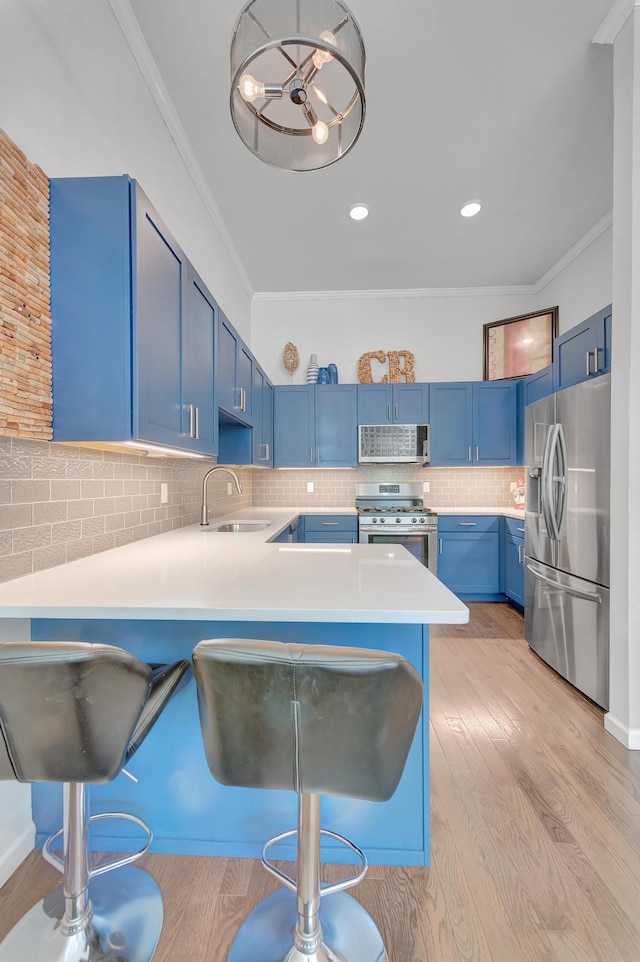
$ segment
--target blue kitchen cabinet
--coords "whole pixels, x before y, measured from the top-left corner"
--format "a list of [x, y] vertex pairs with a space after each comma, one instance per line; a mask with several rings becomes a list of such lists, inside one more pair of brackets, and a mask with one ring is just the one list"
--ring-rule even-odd
[[215, 403], [218, 409], [240, 422], [253, 424], [253, 356], [224, 314], [220, 310], [218, 322], [218, 351], [215, 386]]
[[404, 383], [392, 384], [358, 384], [358, 424], [385, 424], [392, 423], [415, 424], [429, 424], [429, 385], [422, 383]]
[[253, 369], [253, 386], [252, 393], [254, 426], [253, 427], [252, 463], [261, 466], [273, 466], [273, 388], [265, 373], [254, 360]]
[[[208, 414], [203, 383], [213, 370], [216, 304], [198, 284], [185, 256], [137, 183], [126, 176], [90, 178], [56, 178], [50, 181], [51, 273], [54, 435], [56, 441], [151, 443], [215, 455], [216, 439]], [[196, 437], [195, 425], [200, 414], [201, 437]]]
[[517, 389], [514, 381], [493, 382], [443, 382], [430, 384], [431, 430], [431, 466], [514, 465], [518, 464], [517, 431]]
[[553, 394], [555, 390], [554, 381], [554, 364], [550, 364], [521, 381], [523, 392], [523, 405], [526, 406], [542, 398]]
[[440, 516], [438, 520], [438, 578], [463, 600], [485, 600], [489, 601], [504, 600], [501, 589], [500, 534], [500, 518], [491, 516]]
[[504, 581], [503, 588], [505, 596], [524, 609], [524, 519], [504, 518], [503, 548], [504, 552]]
[[357, 529], [357, 517], [353, 515], [326, 515], [313, 514], [304, 516], [304, 541], [308, 543], [357, 543], [358, 538]]
[[612, 309], [610, 305], [555, 339], [555, 391], [560, 390], [593, 377], [609, 372], [611, 367], [611, 329]]
[[275, 386], [274, 391], [274, 467], [354, 467], [357, 462], [357, 385], [295, 385], [291, 386]]

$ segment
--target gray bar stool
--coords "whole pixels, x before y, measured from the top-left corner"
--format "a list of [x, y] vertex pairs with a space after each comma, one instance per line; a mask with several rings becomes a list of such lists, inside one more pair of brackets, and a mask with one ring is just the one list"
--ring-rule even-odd
[[[147, 872], [129, 865], [149, 848], [153, 833], [141, 819], [123, 812], [89, 816], [89, 785], [113, 781], [142, 742], [190, 669], [188, 661], [162, 666], [149, 666], [128, 652], [112, 646], [61, 642], [0, 643], [0, 779], [24, 782], [63, 782], [64, 827], [46, 841], [42, 854], [63, 873], [63, 884], [31, 908], [0, 944], [0, 962], [150, 962], [161, 931], [163, 915], [162, 897], [156, 881]], [[138, 824], [145, 833], [145, 843], [139, 851], [91, 869], [89, 823], [96, 818], [125, 818]], [[63, 859], [54, 854], [52, 846], [58, 836], [63, 835]]]
[[[298, 797], [298, 828], [266, 842], [261, 863], [286, 886], [266, 898], [249, 914], [238, 933], [228, 956], [229, 962], [383, 962], [388, 959], [380, 933], [363, 906], [344, 891], [361, 880], [367, 869], [366, 857], [348, 840], [320, 828], [320, 794], [329, 794], [383, 802], [392, 796], [400, 780], [422, 707], [423, 685], [414, 667], [399, 655], [379, 651], [315, 645], [307, 646], [256, 640], [205, 640], [196, 646], [193, 657], [205, 754], [213, 776], [225, 785], [297, 791]], [[356, 854], [363, 866], [356, 874], [334, 885], [320, 885], [320, 838], [322, 834], [345, 844]], [[297, 835], [297, 881], [288, 877], [267, 859], [266, 852], [278, 840]]]

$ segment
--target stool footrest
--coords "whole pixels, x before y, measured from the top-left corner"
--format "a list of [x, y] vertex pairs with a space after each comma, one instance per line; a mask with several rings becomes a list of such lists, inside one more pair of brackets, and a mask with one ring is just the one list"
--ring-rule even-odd
[[[89, 818], [89, 823], [105, 819], [122, 819], [136, 824], [145, 832], [146, 838], [145, 844], [134, 852], [120, 858], [106, 862], [90, 870], [88, 878], [93, 878], [134, 862], [147, 852], [153, 840], [153, 833], [150, 827], [140, 818], [129, 813], [119, 812], [94, 814]], [[42, 853], [44, 858], [59, 871], [64, 872], [64, 861], [52, 851], [52, 844], [64, 833], [62, 828], [47, 838], [43, 845]]]
[[[320, 836], [328, 837], [349, 848], [358, 858], [362, 867], [358, 873], [340, 881], [320, 886], [320, 897], [350, 888], [359, 883], [364, 877], [368, 869], [368, 861], [365, 855], [356, 845], [346, 838], [333, 832], [320, 829]], [[263, 847], [261, 862], [265, 869], [277, 878], [288, 888], [292, 891], [297, 892], [297, 882], [274, 865], [266, 856], [267, 851], [278, 842], [298, 835], [298, 831], [294, 829], [280, 834], [267, 841]]]

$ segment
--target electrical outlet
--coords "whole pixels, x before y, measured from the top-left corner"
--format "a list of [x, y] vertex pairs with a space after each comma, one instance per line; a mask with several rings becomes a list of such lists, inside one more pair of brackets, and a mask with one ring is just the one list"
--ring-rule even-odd
[[161, 489], [160, 494], [161, 504], [168, 504], [168, 483], [161, 483], [160, 487]]
[[424, 482], [423, 483], [423, 493], [427, 494], [428, 493], [430, 492], [430, 482], [426, 481]]
[[227, 495], [232, 495], [232, 484], [231, 482], [227, 482]]
[[306, 485], [307, 494], [308, 493], [313, 493], [314, 489], [314, 482], [312, 481], [308, 481]]

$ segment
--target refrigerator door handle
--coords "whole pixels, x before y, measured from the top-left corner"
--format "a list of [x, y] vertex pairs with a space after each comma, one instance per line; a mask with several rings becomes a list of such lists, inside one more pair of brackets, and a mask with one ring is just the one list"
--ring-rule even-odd
[[598, 593], [587, 592], [564, 585], [554, 580], [543, 575], [539, 572], [531, 565], [527, 564], [527, 569], [539, 580], [572, 596], [582, 600], [591, 601], [598, 604], [602, 604], [602, 595]]
[[556, 509], [555, 514], [559, 537], [560, 538], [566, 514], [567, 506], [567, 467], [568, 463], [566, 439], [564, 429], [561, 422], [557, 426], [556, 442], [556, 450], [559, 456], [559, 472], [558, 476], [553, 477], [553, 481], [559, 486], [559, 490], [556, 500]]
[[553, 511], [553, 474], [552, 470], [555, 441], [557, 434], [558, 425], [554, 424], [549, 431], [546, 438], [543, 456], [541, 484], [541, 494], [542, 512], [548, 536], [551, 540], [560, 541], [560, 536], [556, 518]]

